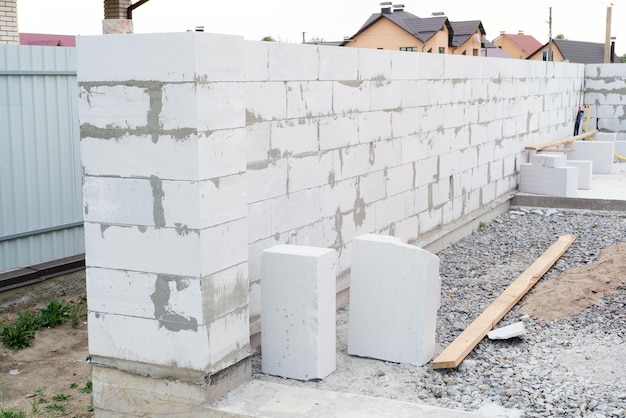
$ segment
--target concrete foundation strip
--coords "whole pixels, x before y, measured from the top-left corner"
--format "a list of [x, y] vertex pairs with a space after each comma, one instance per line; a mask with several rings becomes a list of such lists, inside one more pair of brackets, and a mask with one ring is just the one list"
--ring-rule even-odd
[[575, 236], [570, 233], [562, 236], [551, 246], [494, 301], [488, 306], [486, 310], [463, 331], [432, 363], [433, 369], [450, 368], [456, 368], [472, 350], [487, 334], [515, 305], [554, 264], [574, 242]]

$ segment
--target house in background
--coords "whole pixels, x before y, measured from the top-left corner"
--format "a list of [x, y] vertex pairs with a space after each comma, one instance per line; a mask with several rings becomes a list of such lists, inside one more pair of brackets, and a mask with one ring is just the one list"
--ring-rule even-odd
[[421, 18], [405, 11], [403, 5], [395, 5], [391, 8], [391, 3], [381, 3], [382, 7], [381, 12], [372, 14], [360, 29], [351, 37], [343, 42], [342, 46], [351, 47], [449, 54], [480, 56], [481, 45], [485, 32], [481, 21], [450, 22], [446, 16], [435, 16], [427, 18]]
[[508, 54], [511, 58], [525, 59], [541, 47], [541, 43], [532, 36], [524, 34], [522, 30], [517, 34], [508, 34], [503, 32], [491, 42], [496, 46]]
[[485, 57], [498, 58], [510, 58], [512, 57], [500, 48], [499, 48], [486, 39], [483, 43], [483, 47], [481, 51], [481, 56]]
[[[552, 61], [558, 62], [567, 61], [572, 63], [587, 64], [593, 64], [604, 63], [604, 52], [605, 44], [580, 41], [575, 41], [563, 39], [552, 39]], [[547, 61], [548, 57], [549, 43], [546, 43], [530, 55], [527, 59], [532, 60], [540, 60]], [[619, 58], [613, 53], [613, 63], [620, 63]]]
[[19, 33], [19, 41], [20, 45], [32, 45], [49, 46], [53, 46], [76, 47], [75, 36], [67, 35], [44, 34], [28, 33]]

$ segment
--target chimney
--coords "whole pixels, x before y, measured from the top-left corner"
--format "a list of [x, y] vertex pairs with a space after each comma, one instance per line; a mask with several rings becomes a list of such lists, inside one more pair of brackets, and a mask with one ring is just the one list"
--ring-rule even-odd
[[392, 7], [392, 2], [382, 2], [380, 3], [381, 9], [381, 14], [391, 14], [392, 12], [391, 5]]
[[127, 13], [128, 9], [131, 5], [131, 0], [104, 0], [104, 19], [102, 23], [103, 34], [124, 34], [133, 33], [133, 21], [127, 18]]
[[396, 4], [394, 5], [393, 6], [393, 12], [399, 12], [404, 11], [405, 4]]
[[520, 35], [524, 35], [524, 31], [523, 30], [519, 30], [518, 33]]

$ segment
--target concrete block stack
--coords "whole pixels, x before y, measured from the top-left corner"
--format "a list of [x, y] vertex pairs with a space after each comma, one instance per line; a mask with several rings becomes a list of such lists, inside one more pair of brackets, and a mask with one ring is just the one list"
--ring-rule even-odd
[[567, 166], [567, 157], [561, 154], [539, 153], [530, 154], [530, 163], [522, 163], [520, 169], [520, 184], [519, 188], [520, 192], [565, 197], [574, 197], [577, 195], [578, 183], [578, 167]]
[[[183, 32], [179, 34], [91, 37], [80, 37], [78, 60], [80, 99], [81, 154], [84, 168], [84, 204], [89, 325], [89, 352], [95, 365], [94, 406], [99, 412], [121, 413], [129, 410], [114, 394], [122, 392], [141, 394], [151, 386], [144, 375], [177, 383], [162, 385], [170, 402], [190, 411], [197, 406], [197, 393], [200, 389], [206, 400], [220, 395], [218, 387], [207, 384], [227, 372], [235, 382], [249, 377], [249, 329], [247, 255], [248, 230], [243, 174], [246, 170], [245, 137], [245, 114], [242, 108], [243, 87], [233, 82], [242, 79], [242, 38]], [[147, 414], [162, 413], [148, 402], [133, 411]], [[189, 391], [180, 390], [179, 385], [189, 385]], [[210, 59], [211, 55], [221, 55], [221, 60]]]

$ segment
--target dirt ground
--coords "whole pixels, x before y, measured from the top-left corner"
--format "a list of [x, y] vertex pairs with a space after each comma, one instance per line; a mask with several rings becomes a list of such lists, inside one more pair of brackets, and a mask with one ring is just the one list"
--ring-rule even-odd
[[[90, 410], [91, 394], [84, 389], [91, 380], [91, 368], [85, 361], [88, 354], [87, 327], [84, 323], [74, 329], [68, 324], [58, 328], [38, 330], [32, 346], [22, 350], [12, 350], [0, 345], [0, 408], [15, 408], [23, 410], [29, 416], [57, 416], [88, 417], [93, 415]], [[613, 293], [624, 278], [626, 267], [626, 243], [605, 249], [595, 263], [568, 271], [565, 275], [547, 282], [539, 282], [532, 293], [524, 299], [522, 309], [524, 313], [546, 321], [564, 317], [587, 308], [595, 303], [604, 295]], [[68, 395], [68, 400], [53, 400], [63, 398]], [[33, 308], [24, 304], [23, 308]], [[48, 302], [42, 301], [41, 307]]]

